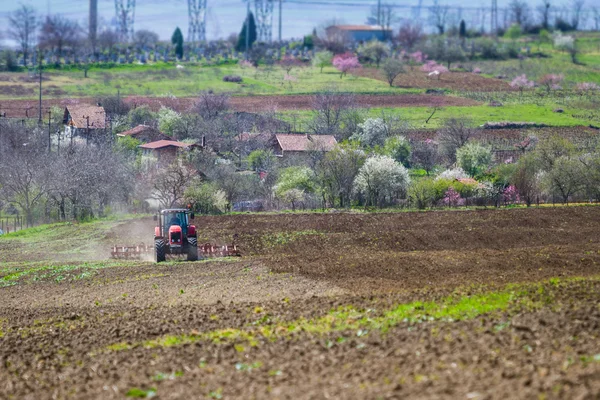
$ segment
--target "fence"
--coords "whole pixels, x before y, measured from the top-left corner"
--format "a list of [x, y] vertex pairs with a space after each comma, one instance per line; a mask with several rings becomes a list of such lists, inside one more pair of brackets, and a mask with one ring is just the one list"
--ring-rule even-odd
[[14, 216], [12, 217], [0, 217], [0, 228], [4, 233], [8, 233], [17, 231], [23, 229], [24, 220], [24, 216]]

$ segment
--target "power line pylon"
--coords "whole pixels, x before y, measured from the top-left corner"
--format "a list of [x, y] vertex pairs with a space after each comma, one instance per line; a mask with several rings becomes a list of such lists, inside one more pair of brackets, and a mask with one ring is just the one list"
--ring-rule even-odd
[[498, 7], [497, 0], [492, 0], [491, 13], [491, 22], [490, 33], [495, 36], [497, 34], [498, 30]]
[[254, 0], [255, 4], [255, 18], [257, 33], [257, 40], [264, 42], [271, 42], [272, 40], [273, 11], [274, 5], [274, 0]]
[[187, 41], [192, 43], [206, 41], [206, 20], [207, 0], [188, 0], [189, 24], [188, 37]]
[[118, 31], [121, 41], [126, 42], [133, 39], [134, 27], [135, 4], [135, 0], [115, 0], [115, 4], [116, 18], [118, 26]]

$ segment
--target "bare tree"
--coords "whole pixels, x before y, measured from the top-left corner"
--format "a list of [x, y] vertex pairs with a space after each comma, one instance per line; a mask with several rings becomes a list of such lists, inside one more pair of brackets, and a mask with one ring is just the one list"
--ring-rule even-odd
[[166, 168], [160, 171], [153, 179], [153, 192], [152, 197], [160, 202], [160, 208], [171, 208], [180, 204], [183, 199], [186, 188], [194, 182], [195, 175], [193, 171], [176, 160]]
[[386, 29], [391, 29], [392, 25], [398, 21], [398, 16], [397, 16], [393, 5], [389, 3], [383, 3], [378, 6], [373, 6], [370, 11], [370, 15], [367, 19], [366, 23], [369, 25], [377, 25], [381, 26]]
[[592, 9], [592, 13], [596, 31], [600, 31], [600, 8], [598, 7], [593, 7]]
[[429, 15], [430, 23], [438, 29], [438, 33], [441, 35], [445, 32], [445, 28], [447, 20], [449, 9], [448, 5], [441, 5], [439, 0], [433, 0], [433, 5], [429, 9]]
[[583, 9], [585, 4], [585, 0], [572, 0], [571, 5], [571, 24], [574, 30], [578, 30], [579, 27], [584, 24], [584, 16]]
[[512, 0], [509, 4], [508, 9], [509, 7], [510, 17], [512, 22], [516, 23], [523, 27], [527, 26], [529, 12], [529, 8], [527, 3], [523, 0]]
[[8, 30], [8, 36], [19, 43], [24, 57], [24, 63], [26, 66], [30, 49], [33, 45], [35, 40], [35, 35], [38, 25], [37, 15], [34, 9], [30, 6], [22, 5], [21, 8], [16, 11], [9, 16], [9, 22], [10, 26]]
[[62, 57], [63, 51], [65, 47], [75, 47], [80, 39], [81, 31], [77, 23], [58, 15], [46, 17], [46, 20], [42, 26], [39, 38], [39, 47], [56, 50], [58, 58]]
[[436, 141], [438, 142], [441, 155], [445, 157], [449, 162], [451, 164], [456, 161], [456, 150], [462, 147], [475, 135], [475, 131], [472, 127], [472, 122], [467, 119], [450, 118], [444, 122], [443, 127], [438, 132]]
[[401, 25], [397, 39], [398, 41], [405, 49], [410, 50], [420, 41], [424, 38], [422, 26], [420, 24], [407, 21]]
[[101, 32], [98, 36], [98, 44], [103, 51], [108, 51], [109, 53], [113, 53], [115, 47], [119, 41], [119, 37], [118, 33], [112, 30], [108, 29]]
[[155, 46], [159, 40], [159, 36], [154, 32], [147, 30], [137, 30], [134, 35], [134, 43], [138, 49], [143, 50], [147, 50]]
[[537, 7], [538, 12], [540, 16], [541, 22], [541, 24], [544, 29], [548, 29], [550, 24], [550, 13], [551, 5], [550, 0], [542, 0], [541, 4]]
[[341, 123], [345, 117], [355, 106], [355, 96], [352, 94], [339, 93], [334, 90], [330, 90], [316, 94], [313, 104], [314, 119], [309, 124], [309, 130], [316, 134], [330, 134], [334, 135], [339, 134]]
[[229, 95], [225, 94], [217, 94], [210, 92], [202, 92], [199, 96], [195, 104], [195, 111], [205, 120], [213, 120], [228, 112], [230, 108], [229, 101]]

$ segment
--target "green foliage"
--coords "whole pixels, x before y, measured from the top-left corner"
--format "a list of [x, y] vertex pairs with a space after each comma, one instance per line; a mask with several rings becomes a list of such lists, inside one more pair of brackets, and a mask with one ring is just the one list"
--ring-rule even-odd
[[163, 107], [158, 111], [158, 126], [160, 131], [170, 136], [174, 136], [174, 134], [180, 124], [181, 124], [182, 118], [181, 114], [169, 108]]
[[137, 153], [139, 149], [138, 146], [142, 144], [141, 141], [130, 136], [123, 137], [118, 137], [116, 144], [116, 150], [126, 153]]
[[388, 55], [389, 51], [388, 47], [380, 41], [375, 39], [363, 45], [358, 48], [358, 52], [365, 58], [371, 62], [375, 62], [378, 69], [382, 59]]
[[247, 162], [249, 166], [252, 170], [257, 172], [264, 171], [268, 172], [274, 169], [276, 164], [276, 157], [271, 150], [267, 150], [259, 149], [261, 150], [256, 150], [250, 153], [247, 158]]
[[312, 50], [314, 47], [314, 36], [312, 35], [305, 35], [303, 39], [303, 47], [307, 48], [308, 50]]
[[332, 65], [333, 55], [333, 53], [329, 51], [319, 51], [321, 52], [317, 52], [313, 58], [312, 63], [313, 66], [319, 68], [321, 73], [323, 72], [323, 68]]
[[277, 183], [274, 189], [276, 195], [281, 196], [286, 192], [292, 189], [297, 189], [306, 193], [313, 193], [316, 188], [314, 181], [314, 173], [310, 168], [301, 166], [292, 166], [281, 170]]
[[147, 389], [132, 388], [126, 393], [126, 397], [139, 398], [151, 398], [156, 396], [156, 388], [152, 388], [145, 390]]
[[236, 51], [241, 52], [246, 51], [247, 33], [247, 25], [249, 28], [249, 48], [251, 49], [253, 45], [257, 39], [257, 33], [254, 15], [251, 11], [246, 19], [238, 36], [238, 41], [236, 45]]
[[474, 142], [470, 142], [456, 151], [457, 164], [472, 177], [477, 177], [482, 175], [490, 166], [492, 159], [492, 152], [490, 147], [485, 147], [478, 143]]
[[401, 136], [394, 136], [387, 138], [383, 147], [382, 152], [385, 155], [389, 156], [406, 167], [410, 167], [411, 147], [409, 141], [405, 137]]
[[155, 113], [150, 110], [149, 106], [143, 105], [133, 109], [127, 114], [127, 118], [129, 123], [131, 127], [135, 127], [139, 125], [152, 125], [157, 117]]
[[182, 59], [183, 57], [183, 41], [184, 43], [183, 35], [179, 27], [177, 27], [174, 32], [171, 39], [172, 44], [176, 47], [174, 48], [175, 54], [178, 59]]
[[393, 85], [393, 83], [397, 76], [404, 72], [404, 68], [402, 63], [400, 60], [393, 58], [387, 58], [383, 64], [383, 72], [386, 79], [391, 88]]
[[462, 20], [460, 21], [459, 32], [459, 37], [461, 38], [465, 38], [467, 35], [466, 24], [464, 20]]
[[436, 182], [430, 178], [421, 178], [413, 181], [408, 190], [408, 196], [413, 206], [419, 209], [425, 209], [433, 206], [438, 199], [438, 192], [436, 188]]
[[516, 23], [514, 23], [507, 29], [504, 35], [504, 37], [509, 39], [513, 41], [516, 41], [521, 35], [522, 30], [520, 25]]
[[190, 185], [185, 191], [184, 196], [185, 202], [192, 205], [192, 209], [196, 212], [204, 214], [219, 214], [225, 212], [227, 209], [227, 199], [225, 194], [216, 183], [199, 183], [194, 185]]

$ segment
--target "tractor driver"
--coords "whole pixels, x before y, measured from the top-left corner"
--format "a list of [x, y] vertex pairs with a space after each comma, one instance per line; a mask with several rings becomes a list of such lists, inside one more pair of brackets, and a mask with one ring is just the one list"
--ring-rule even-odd
[[177, 214], [175, 214], [171, 219], [169, 225], [170, 226], [181, 226], [181, 222]]

